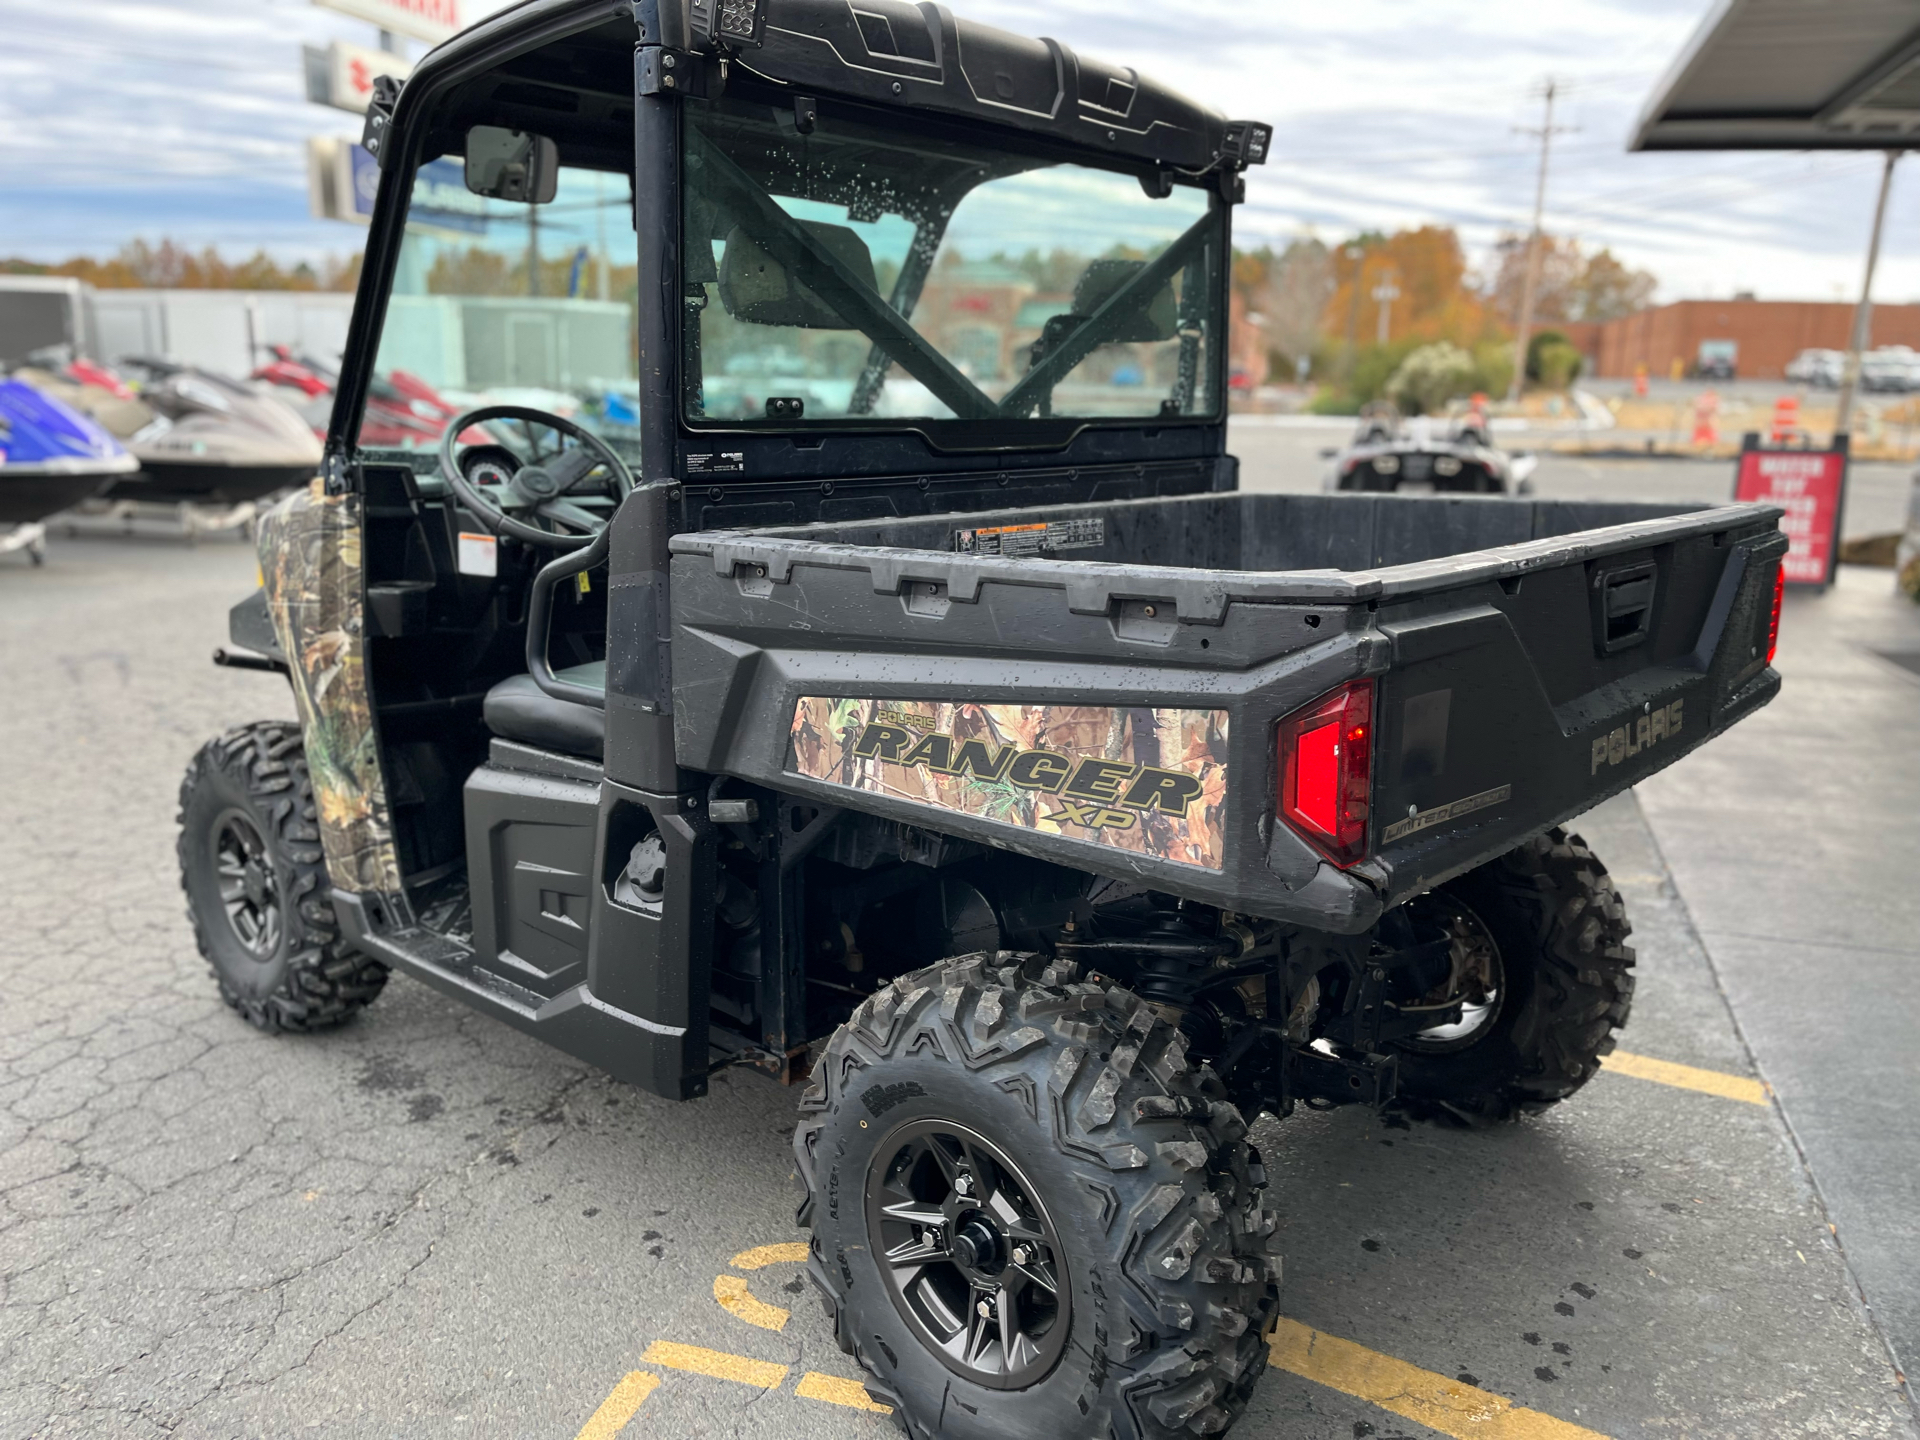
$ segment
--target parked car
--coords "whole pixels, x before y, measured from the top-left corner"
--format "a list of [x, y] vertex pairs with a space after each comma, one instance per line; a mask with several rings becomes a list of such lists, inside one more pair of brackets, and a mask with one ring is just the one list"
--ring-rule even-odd
[[1818, 388], [1836, 389], [1841, 382], [1845, 359], [1844, 352], [1830, 349], [1812, 348], [1801, 351], [1786, 367], [1785, 374], [1787, 379]]
[[1726, 340], [1704, 340], [1700, 344], [1694, 369], [1695, 377], [1704, 380], [1731, 381], [1737, 378], [1737, 342]]
[[1860, 388], [1867, 391], [1886, 393], [1905, 393], [1920, 387], [1920, 357], [1908, 346], [1887, 346], [1868, 351], [1861, 357]]

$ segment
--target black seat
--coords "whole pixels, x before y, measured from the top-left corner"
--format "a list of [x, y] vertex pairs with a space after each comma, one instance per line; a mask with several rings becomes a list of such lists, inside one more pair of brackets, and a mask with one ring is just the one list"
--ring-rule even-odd
[[[591, 706], [554, 698], [539, 688], [530, 675], [523, 674], [501, 681], [487, 693], [482, 711], [488, 728], [499, 737], [543, 749], [599, 760], [604, 760], [605, 711]], [[556, 671], [555, 679], [605, 693], [606, 666], [603, 660]]]

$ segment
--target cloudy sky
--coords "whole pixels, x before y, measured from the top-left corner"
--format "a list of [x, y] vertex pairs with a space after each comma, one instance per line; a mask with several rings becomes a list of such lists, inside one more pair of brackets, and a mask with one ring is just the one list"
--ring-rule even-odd
[[[1238, 226], [1241, 239], [1443, 223], [1457, 226], [1478, 262], [1501, 233], [1525, 226], [1532, 197], [1535, 143], [1517, 128], [1540, 123], [1538, 88], [1551, 75], [1564, 95], [1548, 209], [1548, 228], [1603, 245], [1660, 277], [1662, 299], [1727, 295], [1744, 288], [1772, 298], [1850, 298], [1857, 284], [1879, 161], [1870, 155], [1626, 155], [1631, 121], [1707, 7], [1707, 0], [1354, 0], [1336, 6], [1259, 0], [960, 0], [962, 12], [1013, 29], [1048, 33], [1076, 48], [1132, 64], [1233, 114], [1276, 124], [1273, 161], [1254, 177]], [[0, 254], [46, 259], [110, 251], [134, 236], [218, 245], [231, 256], [262, 245], [286, 259], [356, 247], [358, 231], [306, 216], [305, 137], [356, 132], [353, 118], [305, 102], [299, 45], [335, 38], [371, 43], [371, 27], [299, 0], [98, 0], [69, 8], [38, 0], [0, 0]], [[1920, 301], [1920, 159], [1897, 179], [1878, 298]]]

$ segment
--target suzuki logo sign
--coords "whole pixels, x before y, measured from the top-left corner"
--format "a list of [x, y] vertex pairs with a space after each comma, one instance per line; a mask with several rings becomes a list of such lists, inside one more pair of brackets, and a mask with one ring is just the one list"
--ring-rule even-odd
[[374, 81], [378, 76], [388, 76], [403, 83], [412, 70], [411, 63], [395, 54], [337, 41], [326, 47], [327, 91], [324, 102], [344, 110], [364, 114], [372, 97]]

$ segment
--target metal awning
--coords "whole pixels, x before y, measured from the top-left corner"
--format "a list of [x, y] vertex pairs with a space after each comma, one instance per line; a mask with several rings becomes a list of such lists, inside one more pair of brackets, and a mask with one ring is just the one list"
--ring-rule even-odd
[[1718, 0], [1642, 111], [1630, 150], [1883, 150], [1913, 148], [1920, 143], [1920, 0]]

